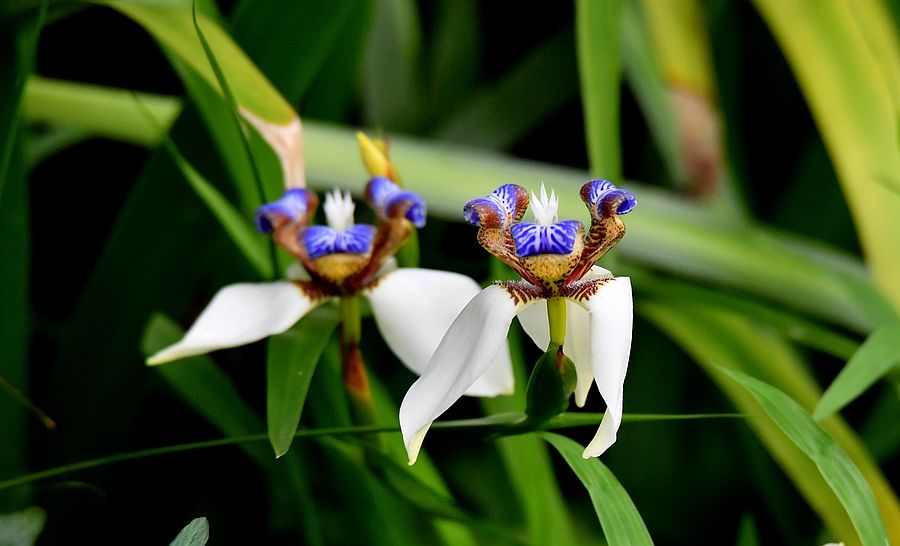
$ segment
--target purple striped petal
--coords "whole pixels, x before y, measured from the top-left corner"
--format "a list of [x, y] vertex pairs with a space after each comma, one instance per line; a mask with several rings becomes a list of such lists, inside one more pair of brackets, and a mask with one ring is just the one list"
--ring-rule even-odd
[[[636, 198], [632, 193], [626, 190], [619, 189], [607, 180], [598, 179], [587, 182], [581, 189], [581, 197], [591, 210], [592, 214], [599, 212], [606, 216], [611, 214], [624, 215], [631, 211], [636, 206]], [[610, 207], [615, 207], [614, 210]]]
[[516, 246], [516, 252], [519, 257], [526, 257], [541, 254], [568, 254], [572, 252], [581, 225], [579, 221], [569, 220], [546, 226], [528, 222], [517, 223], [511, 226], [511, 234]]
[[474, 199], [468, 202], [463, 209], [465, 220], [471, 224], [487, 228], [506, 228], [521, 219], [527, 207], [529, 199], [528, 192], [522, 187], [515, 184], [506, 184], [499, 187], [487, 196]]
[[376, 230], [374, 226], [363, 224], [356, 224], [343, 231], [338, 231], [326, 226], [314, 225], [304, 230], [301, 235], [302, 241], [310, 258], [315, 259], [330, 254], [341, 253], [364, 254], [370, 250]]
[[281, 224], [289, 222], [296, 222], [304, 218], [310, 210], [310, 200], [314, 198], [314, 194], [308, 190], [301, 188], [295, 188], [287, 191], [276, 201], [262, 205], [257, 211], [255, 220], [258, 230], [264, 233], [269, 233]]

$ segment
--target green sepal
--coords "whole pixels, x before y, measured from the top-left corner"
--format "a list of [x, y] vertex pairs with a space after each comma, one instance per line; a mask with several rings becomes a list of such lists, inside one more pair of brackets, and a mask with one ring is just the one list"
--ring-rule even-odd
[[562, 345], [551, 343], [549, 348], [536, 363], [528, 383], [526, 393], [526, 410], [527, 418], [526, 423], [533, 426], [544, 422], [567, 410], [569, 398], [574, 391], [576, 383], [576, 373], [574, 364], [569, 357], [564, 354]]

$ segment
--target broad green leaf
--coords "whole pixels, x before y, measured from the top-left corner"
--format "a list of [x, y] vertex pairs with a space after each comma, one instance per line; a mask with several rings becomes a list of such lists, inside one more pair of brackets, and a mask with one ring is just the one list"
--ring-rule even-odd
[[809, 0], [755, 0], [755, 4], [781, 47], [796, 77], [830, 154], [853, 216], [863, 250], [877, 283], [897, 309], [900, 305], [900, 254], [897, 249], [900, 238], [900, 201], [895, 190], [900, 184], [900, 134], [897, 130], [900, 107], [896, 61], [900, 56], [895, 28], [893, 38], [886, 38], [884, 28], [886, 21], [868, 21], [883, 8], [876, 8], [881, 2], [859, 2], [864, 8], [854, 7], [856, 3], [846, 1], [822, 3]]
[[[159, 143], [165, 130], [173, 123], [181, 109], [180, 101], [173, 97], [143, 93], [136, 99], [134, 94], [127, 90], [49, 79], [36, 75], [29, 78], [23, 109], [25, 119], [34, 122], [50, 122], [83, 130], [93, 135], [150, 147]], [[77, 102], [78, 108], [70, 107]], [[142, 109], [153, 115], [148, 116]]]
[[731, 370], [724, 371], [750, 392], [764, 410], [781, 429], [805, 454], [811, 458], [848, 513], [861, 541], [864, 546], [881, 546], [890, 543], [872, 492], [863, 476], [840, 446], [810, 417], [808, 413], [786, 394], [770, 385], [742, 373]]
[[377, 2], [365, 52], [362, 83], [363, 89], [362, 95], [363, 113], [368, 124], [394, 131], [412, 131], [419, 123], [424, 94], [423, 87], [425, 80], [422, 68], [422, 34], [417, 4], [410, 0], [383, 0]]
[[208, 521], [204, 516], [193, 520], [181, 530], [174, 540], [170, 544], [170, 546], [204, 546], [207, 542], [209, 538], [209, 526]]
[[7, 514], [0, 513], [0, 545], [7, 546], [33, 546], [36, 542], [45, 525], [46, 513], [40, 507], [32, 507], [21, 511]]
[[893, 369], [900, 367], [900, 321], [882, 326], [874, 331], [859, 348], [823, 395], [815, 409], [814, 418], [819, 421], [832, 415], [854, 400], [879, 379]]
[[[503, 149], [514, 145], [574, 96], [577, 92], [577, 69], [571, 53], [574, 41], [571, 31], [565, 31], [552, 37], [540, 45], [515, 66], [496, 84], [475, 94], [456, 109], [449, 109], [453, 114], [445, 118], [434, 134], [439, 139], [461, 142], [474, 146]], [[546, 85], [551, 80], [555, 85]]]
[[324, 319], [316, 315], [310, 315], [305, 317], [289, 331], [269, 338], [267, 357], [267, 419], [269, 438], [277, 458], [282, 457], [289, 450], [299, 423], [311, 380], [320, 356], [337, 325], [337, 321]]
[[[811, 411], [821, 394], [814, 380], [793, 348], [772, 332], [727, 309], [689, 300], [675, 302], [643, 302], [637, 309], [686, 349], [712, 378], [742, 414], [761, 416], [746, 422], [791, 480], [812, 508], [835, 534], [851, 543], [855, 536], [852, 524], [838, 500], [809, 458], [799, 450], [771, 419], [767, 418], [756, 400], [729, 378], [720, 372], [723, 367], [760, 378], [783, 390]], [[852, 430], [840, 419], [833, 417], [823, 423], [823, 427], [834, 437], [869, 483], [887, 522], [900, 521], [900, 509], [895, 493], [872, 457]], [[889, 523], [893, 532], [900, 532], [900, 527]]]
[[[215, 52], [222, 71], [232, 83], [234, 96], [237, 104], [263, 119], [277, 125], [287, 125], [296, 115], [291, 107], [245, 54], [215, 21], [202, 14], [197, 17], [211, 48]], [[97, 2], [106, 5], [133, 19], [147, 30], [159, 42], [184, 62], [210, 86], [221, 94], [223, 93], [194, 28], [191, 9], [179, 6], [159, 4], [154, 5], [137, 2], [111, 2]]]
[[621, 0], [577, 0], [576, 5], [576, 38], [580, 79], [585, 116], [585, 128], [591, 174], [619, 182], [622, 176], [619, 113], [621, 71], [620, 60], [620, 24]]
[[557, 450], [588, 491], [607, 541], [610, 546], [625, 545], [629, 546], [652, 545], [653, 541], [637, 509], [626, 491], [607, 467], [597, 458], [582, 459], [583, 446], [563, 436], [551, 433], [542, 433], [541, 436]]

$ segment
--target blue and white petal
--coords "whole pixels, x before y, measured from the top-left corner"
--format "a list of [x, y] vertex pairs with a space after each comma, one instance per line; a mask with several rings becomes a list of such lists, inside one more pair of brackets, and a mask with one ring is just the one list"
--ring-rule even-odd
[[356, 224], [342, 231], [337, 231], [329, 227], [317, 225], [308, 227], [300, 234], [303, 244], [310, 258], [315, 259], [330, 254], [341, 253], [364, 254], [370, 251], [376, 230], [373, 226], [365, 224]]
[[[631, 211], [636, 205], [636, 198], [630, 191], [619, 189], [608, 180], [597, 179], [587, 182], [581, 189], [581, 196], [583, 200], [588, 206], [591, 211], [592, 215], [604, 215], [613, 214], [624, 215]], [[606, 210], [610, 205], [615, 205], [615, 210]]]
[[266, 233], [271, 232], [282, 223], [301, 221], [308, 214], [311, 192], [302, 188], [288, 189], [277, 201], [260, 206], [256, 214], [256, 225], [259, 231]]
[[309, 298], [299, 287], [290, 282], [273, 282], [269, 283], [243, 283], [226, 286], [219, 291], [180, 341], [158, 352], [147, 359], [148, 364], [155, 365], [224, 348], [244, 345], [285, 331], [323, 300]]
[[499, 228], [504, 229], [521, 219], [528, 204], [529, 200], [528, 192], [522, 187], [515, 184], [506, 184], [499, 187], [487, 196], [471, 200], [464, 207], [463, 211], [466, 221], [474, 225], [489, 228]]
[[529, 222], [522, 222], [512, 225], [510, 230], [516, 247], [516, 252], [519, 257], [527, 257], [540, 254], [568, 254], [572, 252], [581, 226], [579, 221], [570, 220], [548, 225], [541, 225]]
[[420, 196], [412, 192], [406, 191], [386, 177], [377, 176], [371, 179], [367, 185], [365, 193], [366, 200], [378, 214], [389, 218], [403, 216], [412, 223], [415, 227], [420, 228], [424, 226], [426, 221], [426, 204]]
[[631, 347], [633, 320], [633, 303], [630, 279], [626, 277], [618, 277], [603, 285], [586, 303], [590, 314], [590, 331], [591, 365], [596, 383], [607, 408], [597, 432], [582, 454], [586, 458], [599, 456], [615, 442], [618, 429], [621, 423], [623, 410], [623, 389]]
[[[379, 330], [394, 354], [414, 373], [421, 375], [450, 326], [468, 302], [479, 293], [480, 289], [476, 282], [469, 277], [455, 273], [417, 268], [403, 268], [388, 273], [382, 277], [367, 293]], [[504, 347], [488, 370], [464, 394], [475, 396], [492, 396], [508, 393], [512, 384], [512, 371], [508, 347]]]
[[[492, 363], [506, 346], [506, 337], [513, 317], [522, 309], [533, 303], [534, 299], [521, 295], [514, 297], [503, 285], [491, 285], [483, 290], [469, 302], [450, 327], [428, 364], [421, 377], [414, 383], [405, 396], [400, 409], [400, 425], [410, 464], [415, 462], [425, 436], [431, 424], [475, 384], [477, 380], [485, 374]], [[512, 390], [513, 384], [510, 376], [508, 390]]]

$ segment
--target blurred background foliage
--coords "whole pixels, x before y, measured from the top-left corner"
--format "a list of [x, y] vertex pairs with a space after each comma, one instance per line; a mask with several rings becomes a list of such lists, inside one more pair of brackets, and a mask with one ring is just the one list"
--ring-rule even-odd
[[[194, 516], [208, 517], [212, 543], [531, 544], [616, 543], [616, 530], [598, 523], [587, 490], [536, 434], [487, 441], [475, 432], [434, 431], [425, 446], [430, 456], [407, 472], [399, 434], [384, 434], [388, 462], [373, 473], [352, 435], [296, 440], [287, 456], [276, 460], [266, 442], [266, 359], [298, 347], [285, 338], [155, 368], [144, 367], [142, 354], [175, 339], [221, 285], [276, 276], [263, 237], [246, 235], [255, 207], [280, 193], [279, 163], [256, 132], [249, 132], [249, 156], [233, 119], [234, 103], [276, 124], [303, 115], [308, 183], [317, 190], [344, 187], [358, 193], [366, 181], [352, 132], [361, 126], [387, 135], [404, 183], [427, 198], [432, 216], [418, 238], [422, 266], [464, 272], [481, 282], [507, 275], [482, 252], [460, 214], [463, 203], [506, 182], [554, 185], [561, 198], [561, 217], [584, 218], [576, 189], [591, 176], [608, 178], [638, 195], [638, 208], [625, 219], [630, 234], [602, 264], [634, 279], [637, 317], [624, 409], [629, 414], [745, 413], [746, 419], [628, 420], [603, 461], [631, 498], [655, 543], [673, 544], [821, 544], [830, 540], [867, 544], [885, 534], [900, 543], [900, 513], [894, 488], [900, 457], [900, 325], [900, 64], [897, 2], [784, 0], [582, 0], [554, 7], [475, 1], [350, 0], [345, 2], [196, 2], [202, 28], [233, 96], [227, 97], [200, 44], [188, 2], [176, 0], [77, 3], [12, 0], [0, 10], [0, 388], [0, 513], [19, 513], [0, 524], [46, 544], [165, 544]], [[349, 425], [333, 339], [316, 369], [300, 426], [308, 430]], [[392, 356], [366, 319], [363, 343], [386, 426], [396, 424], [396, 403], [414, 379]], [[258, 440], [73, 469], [41, 479], [28, 473], [160, 446], [256, 434]], [[847, 513], [848, 492], [833, 483], [832, 448], [847, 454], [861, 492], [874, 497], [878, 513]], [[458, 404], [448, 419], [523, 409], [522, 392], [512, 397]], [[511, 340], [519, 362], [533, 362], [538, 353], [513, 326]], [[782, 391], [785, 400], [725, 371], [742, 372]], [[566, 434], [584, 444], [592, 428], [571, 428]], [[310, 318], [328, 331], [335, 325], [326, 311]], [[587, 410], [604, 410], [592, 395]]]

